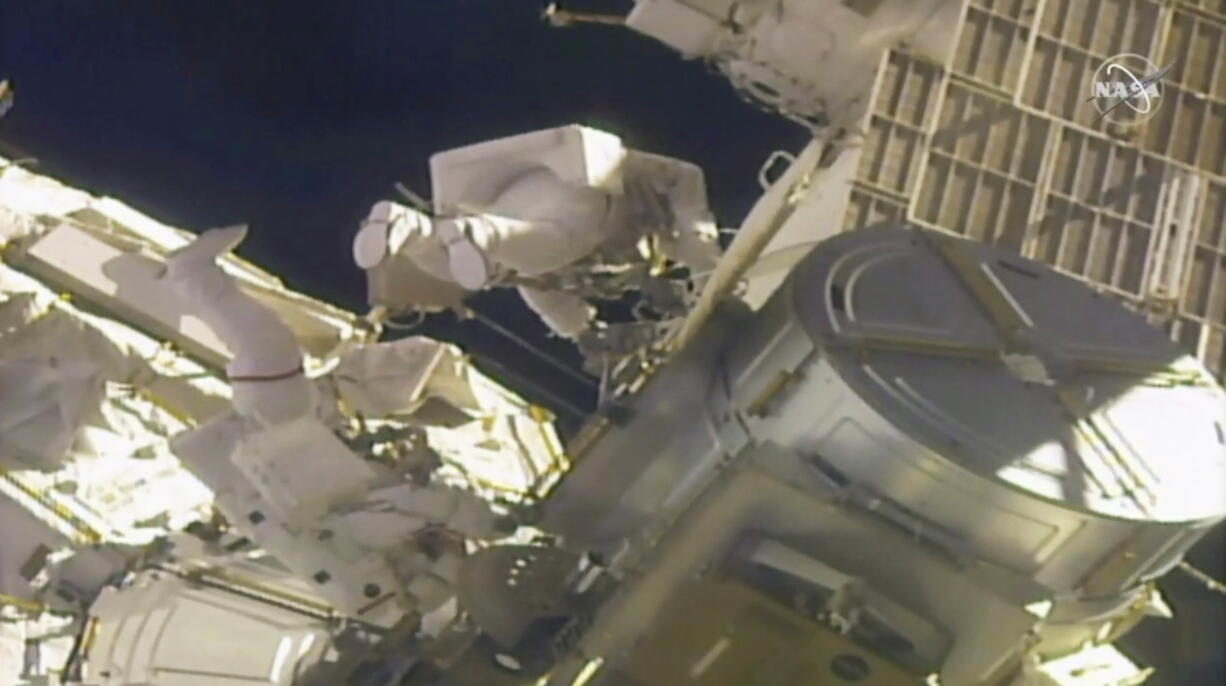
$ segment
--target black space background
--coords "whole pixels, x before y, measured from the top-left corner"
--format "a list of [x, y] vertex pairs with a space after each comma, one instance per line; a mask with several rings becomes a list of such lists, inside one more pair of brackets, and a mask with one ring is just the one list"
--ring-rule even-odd
[[[399, 180], [428, 193], [427, 157], [440, 149], [573, 122], [606, 127], [636, 147], [693, 161], [705, 168], [715, 211], [724, 226], [736, 226], [757, 197], [756, 170], [772, 149], [798, 149], [805, 137], [796, 127], [741, 103], [724, 80], [647, 39], [612, 27], [551, 28], [541, 21], [539, 0], [0, 0], [0, 77], [13, 79], [17, 105], [0, 123], [0, 141], [6, 154], [22, 153], [38, 158], [36, 169], [91, 192], [111, 195], [167, 223], [196, 230], [245, 221], [253, 232], [239, 253], [283, 277], [291, 287], [360, 311], [364, 304], [364, 281], [350, 258], [350, 243], [361, 216]], [[1161, 670], [1151, 684], [1223, 684], [1224, 598], [1207, 595], [1177, 573], [1165, 582], [1179, 618], [1173, 627], [1151, 619], [1126, 643]], [[592, 390], [539, 362], [486, 326], [439, 317], [421, 331], [455, 341], [477, 355], [484, 368], [530, 397], [556, 408], [569, 429], [579, 420], [563, 406], [591, 407]], [[546, 339], [540, 326], [513, 294], [478, 297], [476, 308], [573, 366], [578, 358], [563, 342]], [[1194, 561], [1219, 574], [1225, 569], [1220, 534], [1193, 553]], [[631, 0], [570, 0], [569, 7], [625, 12]]]

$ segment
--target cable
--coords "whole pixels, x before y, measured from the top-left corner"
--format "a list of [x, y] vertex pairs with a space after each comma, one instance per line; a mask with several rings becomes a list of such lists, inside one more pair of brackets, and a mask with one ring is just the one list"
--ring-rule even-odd
[[395, 182], [394, 188], [411, 207], [429, 216], [432, 212], [431, 203], [414, 192], [401, 182]]
[[579, 407], [526, 375], [519, 373], [490, 356], [477, 353], [469, 352], [477, 360], [494, 368], [498, 374], [518, 380], [520, 385], [547, 399], [553, 407], [564, 411], [574, 418], [583, 421], [592, 413]]
[[588, 387], [595, 387], [599, 384], [590, 377], [577, 371], [537, 348], [530, 342], [470, 306], [468, 310], [472, 313], [473, 318], [513, 342], [538, 359], [548, 364], [555, 369]]
[[1206, 573], [1194, 567], [1186, 561], [1181, 561], [1178, 565], [1179, 569], [1203, 584], [1209, 591], [1221, 594], [1226, 596], [1226, 584], [1222, 583]]

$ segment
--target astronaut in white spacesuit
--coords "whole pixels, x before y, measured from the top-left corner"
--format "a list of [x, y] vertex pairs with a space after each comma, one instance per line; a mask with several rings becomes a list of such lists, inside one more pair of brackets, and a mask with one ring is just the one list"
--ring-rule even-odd
[[[340, 455], [312, 450], [334, 438], [315, 420], [321, 394], [303, 372], [303, 352], [293, 332], [275, 312], [241, 290], [235, 280], [215, 263], [217, 258], [235, 248], [246, 235], [245, 226], [207, 231], [168, 258], [165, 279], [188, 313], [198, 317], [213, 330], [234, 356], [226, 369], [231, 382], [236, 420], [211, 422], [194, 431], [200, 437], [182, 436], [176, 440], [176, 451], [216, 491], [219, 506], [231, 521], [245, 528], [244, 514], [256, 508], [278, 515], [276, 532], [255, 521], [258, 542], [280, 548], [268, 550], [288, 564], [301, 559], [305, 565], [332, 563], [332, 578], [343, 578], [329, 539], [310, 533], [315, 529], [342, 528], [349, 533], [341, 545], [359, 544], [365, 550], [382, 554], [419, 609], [429, 610], [446, 600], [457, 563], [455, 555], [428, 543], [441, 531], [456, 539], [490, 540], [505, 537], [515, 527], [474, 494], [437, 482], [415, 483], [379, 475], [337, 443]], [[329, 486], [308, 478], [305, 490], [284, 499], [284, 485], [267, 492], [268, 475], [281, 468], [311, 474], [337, 468], [311, 458], [341, 464], [348, 475], [371, 473], [369, 478], [358, 476], [359, 484], [311, 518], [294, 517], [296, 498], [327, 494]], [[264, 460], [254, 472], [241, 466], [238, 472], [216, 460], [245, 454]], [[425, 535], [424, 551], [404, 547]]]
[[621, 187], [618, 191], [564, 180], [546, 166], [530, 165], [502, 184], [494, 199], [425, 221], [410, 209], [385, 201], [375, 204], [362, 229], [378, 227], [397, 244], [392, 248], [434, 279], [454, 283], [471, 292], [495, 285], [515, 285], [530, 308], [558, 335], [572, 340], [591, 330], [595, 313], [586, 298], [599, 297], [584, 274], [584, 268], [617, 265], [607, 273], [625, 273], [625, 265], [651, 266], [666, 259], [689, 268], [692, 274], [709, 273], [720, 256], [717, 231], [708, 209], [703, 174], [699, 167], [679, 160], [628, 150], [620, 167]]

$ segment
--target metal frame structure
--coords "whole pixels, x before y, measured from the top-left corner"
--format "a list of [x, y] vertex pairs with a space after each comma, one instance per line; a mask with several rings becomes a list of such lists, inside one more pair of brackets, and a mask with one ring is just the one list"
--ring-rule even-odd
[[[1221, 378], [1226, 372], [1226, 2], [1215, 0], [1160, 2], [1150, 0], [969, 0], [963, 6], [955, 44], [944, 65], [925, 60], [898, 49], [883, 55], [865, 122], [863, 151], [843, 229], [854, 229], [897, 220], [1005, 246], [1052, 265], [1146, 311]], [[1161, 65], [1173, 64], [1156, 117], [1128, 129], [1100, 119], [1088, 98], [1095, 67], [1112, 55], [1138, 53]]]

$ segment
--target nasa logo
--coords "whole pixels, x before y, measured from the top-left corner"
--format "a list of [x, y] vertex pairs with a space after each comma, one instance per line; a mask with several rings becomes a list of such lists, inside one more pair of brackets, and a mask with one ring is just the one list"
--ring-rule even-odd
[[1144, 56], [1131, 53], [1125, 53], [1108, 58], [1097, 68], [1092, 81], [1092, 92], [1090, 98], [1098, 112], [1095, 122], [1106, 118], [1117, 124], [1132, 126], [1146, 121], [1156, 113], [1163, 96], [1163, 80], [1174, 64], [1160, 69], [1150, 60]]

